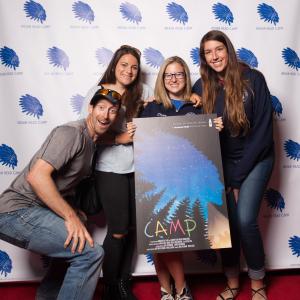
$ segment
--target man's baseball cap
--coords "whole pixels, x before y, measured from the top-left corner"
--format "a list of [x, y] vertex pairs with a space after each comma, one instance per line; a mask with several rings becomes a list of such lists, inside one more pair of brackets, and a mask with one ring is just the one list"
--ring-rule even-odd
[[121, 105], [121, 95], [117, 92], [113, 90], [104, 88], [100, 88], [95, 94], [90, 101], [90, 105], [94, 106], [95, 105], [99, 102], [100, 99], [105, 99], [112, 103], [114, 105]]

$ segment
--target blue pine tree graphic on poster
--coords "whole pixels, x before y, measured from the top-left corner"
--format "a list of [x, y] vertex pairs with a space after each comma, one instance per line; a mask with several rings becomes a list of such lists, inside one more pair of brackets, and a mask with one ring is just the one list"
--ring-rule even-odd
[[292, 252], [292, 254], [298, 257], [300, 256], [300, 237], [295, 235], [294, 236], [289, 238], [289, 247], [291, 248]]
[[260, 17], [263, 21], [273, 23], [275, 27], [276, 25], [279, 21], [279, 17], [278, 14], [275, 9], [271, 6], [266, 4], [267, 3], [262, 3], [258, 5], [257, 10], [258, 13]]
[[297, 160], [297, 162], [300, 158], [300, 144], [290, 139], [284, 142], [284, 149], [286, 153], [286, 156], [290, 158], [290, 159]]
[[19, 104], [22, 110], [22, 112], [28, 115], [36, 117], [39, 119], [43, 114], [43, 108], [40, 102], [37, 98], [27, 94], [20, 96]]
[[123, 18], [130, 22], [138, 24], [142, 21], [142, 16], [140, 11], [137, 6], [128, 2], [127, 2], [120, 4], [120, 11], [122, 15]]
[[176, 22], [182, 23], [184, 26], [188, 21], [188, 15], [184, 7], [174, 2], [170, 2], [172, 3], [168, 3], [166, 9], [170, 19]]
[[295, 69], [297, 72], [299, 67], [300, 69], [300, 60], [296, 52], [292, 49], [288, 47], [282, 50], [282, 57], [284, 60], [285, 64], [294, 69]]
[[5, 46], [4, 47], [0, 49], [0, 55], [1, 63], [6, 67], [16, 70], [17, 66], [18, 68], [20, 64], [19, 58], [15, 51], [12, 49]]
[[[206, 222], [208, 219], [208, 204], [210, 203], [218, 205], [222, 205], [222, 197], [223, 187], [218, 170], [214, 164], [199, 150], [189, 141], [182, 137], [163, 132], [155, 132], [155, 134], [149, 136], [143, 143], [143, 149], [136, 148], [138, 155], [136, 159], [137, 170], [141, 175], [141, 179], [154, 185], [153, 187], [145, 193], [148, 197], [155, 194], [160, 194], [159, 198], [153, 209], [154, 216], [166, 207], [169, 206], [165, 219], [168, 223], [173, 218], [180, 206], [186, 206], [186, 212], [189, 216], [194, 213], [194, 208], [201, 206], [200, 212]], [[168, 145], [160, 148], [153, 147], [153, 145]], [[154, 166], [163, 166], [163, 170]], [[180, 154], [185, 153], [184, 159]], [[171, 154], [176, 154], [176, 159]], [[178, 173], [173, 171], [178, 169]]]
[[26, 17], [38, 22], [43, 23], [46, 19], [46, 12], [42, 5], [40, 3], [29, 0], [31, 1], [26, 1], [24, 5], [24, 10], [26, 14]]
[[150, 67], [159, 68], [164, 61], [164, 58], [160, 51], [155, 49], [151, 47], [144, 49], [143, 55], [146, 61], [146, 64], [152, 66]]
[[14, 150], [9, 146], [5, 144], [2, 144], [0, 147], [0, 163], [5, 166], [7, 166], [13, 169], [17, 166], [18, 163], [17, 156]]
[[75, 18], [76, 18], [82, 21], [87, 22], [91, 24], [94, 20], [95, 18], [94, 13], [92, 9], [88, 4], [81, 1], [77, 1], [79, 2], [74, 2], [72, 6], [72, 11], [74, 12]]
[[0, 275], [4, 275], [6, 278], [9, 272], [10, 274], [12, 270], [12, 261], [8, 254], [5, 252], [0, 250]]
[[233, 15], [229, 7], [219, 2], [213, 5], [212, 10], [214, 14], [216, 19], [224, 23], [226, 23], [229, 25], [231, 25], [233, 23], [234, 19]]

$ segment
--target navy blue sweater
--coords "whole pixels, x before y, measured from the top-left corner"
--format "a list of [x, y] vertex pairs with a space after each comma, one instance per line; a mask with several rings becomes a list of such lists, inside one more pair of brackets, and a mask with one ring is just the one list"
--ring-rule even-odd
[[203, 109], [194, 107], [192, 102], [183, 102], [182, 100], [183, 105], [177, 110], [173, 104], [172, 108], [167, 109], [160, 103], [158, 103], [155, 101], [148, 103], [140, 115], [140, 117], [159, 117], [174, 116], [178, 115], [195, 114], [201, 114]]
[[[224, 119], [224, 104], [225, 92], [221, 84], [217, 96], [214, 111], [218, 116], [223, 116], [224, 129], [220, 134], [220, 140], [224, 171], [226, 185], [235, 188], [239, 188], [244, 180], [256, 164], [265, 158], [273, 152], [273, 138], [272, 115], [272, 106], [270, 93], [263, 75], [259, 71], [246, 67], [243, 72], [243, 78], [247, 80], [250, 88], [245, 94], [244, 103], [245, 111], [250, 124], [250, 129], [246, 136], [242, 136], [232, 137], [226, 125], [226, 119]], [[201, 96], [202, 92], [202, 83], [200, 77], [193, 86], [193, 91]], [[229, 165], [227, 161], [232, 161], [234, 166], [229, 170], [224, 169]]]

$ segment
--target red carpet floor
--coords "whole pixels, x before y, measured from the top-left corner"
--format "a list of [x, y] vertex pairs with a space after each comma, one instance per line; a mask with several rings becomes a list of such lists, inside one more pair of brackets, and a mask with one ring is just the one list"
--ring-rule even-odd
[[[300, 300], [300, 270], [288, 270], [290, 271], [278, 272], [270, 272], [268, 275], [268, 294], [269, 300]], [[224, 286], [224, 278], [220, 275], [199, 275], [188, 277], [188, 282], [194, 296], [194, 300], [216, 300], [216, 294], [221, 291]], [[0, 283], [0, 300], [32, 300], [34, 299], [37, 283]], [[134, 292], [139, 300], [159, 300], [159, 285], [155, 277], [134, 277]], [[247, 276], [243, 274], [241, 284], [241, 291], [237, 299], [240, 300], [247, 300], [251, 299], [249, 282], [246, 277]], [[100, 281], [94, 299], [101, 300], [101, 293], [102, 285]]]

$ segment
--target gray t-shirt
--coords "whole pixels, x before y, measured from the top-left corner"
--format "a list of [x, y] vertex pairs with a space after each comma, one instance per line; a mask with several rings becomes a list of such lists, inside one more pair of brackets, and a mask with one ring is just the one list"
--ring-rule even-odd
[[92, 159], [95, 149], [95, 145], [92, 139], [88, 134], [85, 118], [77, 121], [71, 122], [54, 128], [40, 148], [35, 154], [29, 163], [15, 179], [8, 188], [0, 196], [0, 213], [12, 211], [19, 209], [36, 205], [41, 206], [46, 206], [37, 196], [26, 179], [27, 175], [37, 159], [41, 159], [52, 165], [55, 169], [52, 176], [58, 190], [65, 200], [71, 200], [74, 195], [75, 187], [84, 177], [89, 175], [91, 171]]

